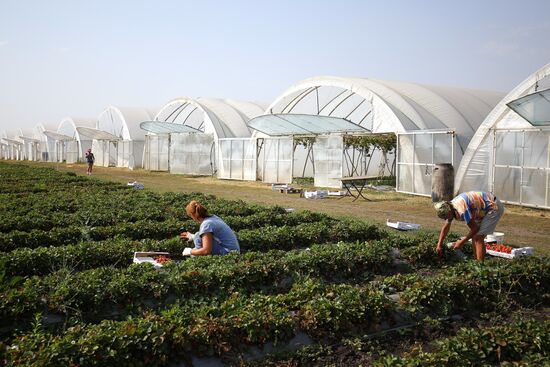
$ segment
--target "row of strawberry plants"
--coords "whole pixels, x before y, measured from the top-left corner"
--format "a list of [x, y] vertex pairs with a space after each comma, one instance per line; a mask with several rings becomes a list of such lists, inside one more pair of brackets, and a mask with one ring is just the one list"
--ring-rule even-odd
[[170, 193], [158, 194], [144, 190], [134, 190], [124, 185], [68, 175], [48, 169], [38, 169], [20, 166], [12, 167], [0, 165], [0, 174], [5, 181], [11, 181], [5, 171], [11, 170], [18, 187], [22, 189], [32, 187], [38, 183], [48, 188], [48, 192], [32, 193], [1, 194], [0, 207], [0, 232], [8, 232], [16, 230], [25, 232], [34, 229], [48, 230], [57, 227], [64, 227], [73, 225], [92, 227], [113, 225], [118, 223], [142, 221], [142, 220], [163, 221], [173, 218], [183, 220], [187, 219], [184, 208], [186, 203], [192, 199], [199, 200], [209, 208], [211, 212], [219, 215], [246, 216], [261, 213], [268, 215], [285, 213], [282, 207], [269, 207], [246, 203], [240, 200], [226, 200], [199, 193]]
[[[9, 276], [23, 276], [44, 275], [65, 268], [75, 271], [80, 271], [104, 266], [125, 267], [131, 264], [134, 251], [157, 251], [168, 252], [173, 256], [179, 256], [185, 246], [191, 245], [181, 241], [178, 236], [170, 239], [160, 240], [117, 238], [103, 241], [81, 242], [77, 244], [54, 247], [18, 248], [10, 252], [0, 254], [0, 260], [4, 263], [5, 273]], [[440, 266], [452, 261], [452, 254], [447, 253], [443, 263], [435, 255], [432, 238], [435, 235], [427, 234], [412, 238], [381, 232], [365, 233], [359, 225], [359, 231], [350, 233], [344, 237], [344, 233], [340, 231], [339, 236], [332, 237], [336, 241], [349, 241], [385, 238], [393, 247], [401, 249], [401, 257], [411, 265], [426, 266]], [[295, 228], [287, 228], [284, 237], [275, 237], [282, 231], [270, 227], [266, 229], [261, 228], [254, 231], [242, 231], [236, 234], [241, 242], [242, 253], [260, 249], [254, 241], [264, 241], [268, 237], [272, 244], [276, 239], [276, 249], [288, 244], [289, 237], [293, 235]], [[281, 223], [290, 223], [324, 221], [325, 216], [305, 211], [282, 215]], [[263, 214], [246, 217], [229, 217], [235, 228], [261, 225]], [[294, 240], [294, 243], [306, 247], [316, 243], [302, 239]], [[328, 239], [318, 235], [319, 242], [326, 242]], [[306, 225], [302, 224], [296, 231], [301, 233]], [[273, 215], [271, 219], [278, 217]]]
[[432, 366], [437, 367], [445, 365], [458, 366], [494, 366], [509, 363], [513, 365], [526, 365], [541, 366], [550, 364], [550, 321], [529, 321], [488, 328], [474, 329], [461, 329], [456, 336], [435, 342], [435, 350], [428, 352], [416, 349], [404, 356], [385, 356], [373, 364], [379, 367], [425, 367]]
[[[67, 364], [77, 362], [89, 365], [107, 365], [117, 363], [144, 365], [163, 364], [177, 360], [190, 353], [200, 356], [212, 353], [221, 355], [233, 350], [242, 350], [243, 345], [260, 345], [268, 341], [288, 341], [297, 328], [315, 339], [325, 338], [337, 340], [345, 335], [368, 332], [378, 328], [384, 320], [391, 319], [398, 306], [387, 299], [383, 294], [368, 288], [357, 288], [346, 285], [336, 286], [322, 286], [318, 283], [303, 281], [295, 284], [293, 289], [288, 293], [276, 296], [255, 294], [250, 295], [236, 294], [215, 306], [191, 304], [169, 308], [159, 315], [153, 314], [118, 322], [104, 321], [95, 325], [77, 326], [58, 336], [35, 332], [15, 339], [7, 350], [8, 361], [23, 365], [37, 363], [42, 365]], [[535, 278], [547, 273], [548, 261], [535, 259], [516, 263], [511, 267], [513, 275], [502, 280], [502, 274], [494, 273], [484, 277], [482, 283], [489, 283], [483, 290], [492, 291], [502, 285], [509, 287], [519, 282], [528, 288], [536, 286], [524, 280], [525, 268], [534, 275], [527, 279], [536, 282]], [[506, 301], [524, 302], [526, 296], [541, 299], [533, 293], [510, 292]], [[479, 294], [477, 289], [466, 287], [462, 293], [466, 299], [471, 299]], [[471, 266], [449, 272], [463, 273], [468, 270], [479, 276], [478, 268]], [[497, 308], [499, 302], [490, 302], [482, 309]], [[457, 309], [468, 310], [471, 305], [467, 303]], [[441, 293], [438, 301], [443, 301], [447, 296]], [[487, 267], [503, 268], [499, 263]], [[418, 317], [423, 314], [417, 307]]]
[[472, 312], [477, 313], [499, 305], [503, 307], [513, 307], [513, 303], [517, 302], [521, 306], [531, 306], [538, 303], [550, 304], [550, 257], [540, 258], [521, 258], [511, 262], [494, 262], [483, 264], [469, 262], [460, 264], [432, 277], [419, 277], [413, 284], [409, 284], [400, 294], [400, 302], [402, 307], [415, 314], [438, 315], [451, 315], [457, 313]]
[[110, 366], [117, 364], [139, 366], [154, 366], [182, 360], [190, 361], [192, 355], [226, 354], [231, 351], [244, 349], [250, 345], [261, 345], [269, 341], [280, 342], [290, 339], [299, 330], [314, 338], [337, 337], [348, 332], [369, 331], [377, 327], [379, 320], [387, 318], [393, 307], [392, 303], [379, 292], [342, 285], [323, 286], [315, 282], [307, 281], [296, 285], [289, 293], [281, 295], [235, 295], [220, 303], [203, 304], [199, 309], [194, 305], [172, 307], [158, 314], [147, 314], [143, 317], [121, 321], [105, 321], [95, 325], [78, 325], [57, 336], [49, 334], [37, 327], [33, 333], [18, 337], [4, 350], [7, 365], [34, 366], [84, 365], [95, 366]]
[[[167, 272], [158, 272], [146, 267], [134, 266], [124, 270], [100, 269], [74, 274], [59, 272], [44, 278], [33, 278], [26, 281], [22, 287], [2, 293], [0, 309], [3, 319], [22, 324], [28, 323], [33, 313], [41, 311], [66, 314], [71, 310], [90, 320], [100, 318], [107, 312], [121, 312], [125, 308], [117, 309], [116, 304], [124, 304], [127, 312], [145, 307], [158, 307], [177, 299], [187, 299], [197, 297], [222, 297], [232, 292], [279, 291], [290, 284], [297, 275], [306, 275], [336, 281], [355, 279], [361, 281], [373, 273], [385, 274], [393, 268], [391, 248], [386, 241], [365, 246], [361, 244], [333, 246], [315, 246], [312, 251], [290, 252], [271, 252], [267, 254], [251, 253], [244, 256], [223, 257], [215, 260], [206, 258], [166, 267]], [[414, 315], [434, 314], [444, 315], [492, 309], [502, 304], [547, 302], [543, 295], [548, 292], [550, 275], [548, 258], [517, 261], [510, 265], [495, 263], [480, 267], [476, 264], [463, 264], [447, 270], [430, 278], [413, 278], [405, 291], [401, 293], [400, 307]], [[462, 274], [467, 281], [455, 280], [456, 274]], [[509, 291], [505, 294], [501, 292], [503, 287]]]
[[155, 221], [164, 221], [173, 218], [183, 220], [188, 218], [185, 212], [185, 204], [192, 199], [200, 200], [211, 212], [219, 215], [244, 216], [263, 213], [275, 215], [284, 213], [284, 209], [279, 207], [264, 207], [256, 205], [247, 204], [241, 201], [222, 200], [198, 194], [165, 194], [161, 195], [146, 191], [125, 190], [117, 193], [110, 190], [93, 191], [89, 190], [80, 190], [69, 195], [65, 192], [29, 195], [22, 197], [4, 197], [0, 202], [0, 232], [21, 231], [29, 231], [35, 229], [49, 230], [56, 227], [62, 227], [74, 225], [91, 227], [115, 225], [119, 223], [134, 222], [146, 220]]
[[[7, 252], [22, 248], [34, 248], [75, 244], [84, 241], [100, 241], [118, 237], [133, 239], [137, 240], [146, 238], [157, 239], [164, 239], [177, 235], [182, 222], [174, 219], [171, 219], [163, 222], [149, 221], [140, 221], [132, 223], [122, 223], [115, 226], [99, 227], [81, 227], [77, 226], [59, 227], [54, 228], [48, 231], [42, 230], [33, 230], [29, 232], [15, 231], [7, 233], [0, 233], [0, 251]], [[198, 227], [192, 221], [189, 220], [183, 223], [190, 228]]]
[[135, 265], [125, 269], [101, 268], [75, 273], [60, 271], [44, 277], [35, 277], [28, 279], [18, 288], [8, 290], [0, 294], [0, 314], [5, 322], [22, 324], [24, 320], [29, 321], [35, 312], [64, 313], [77, 312], [88, 319], [107, 313], [114, 309], [127, 310], [137, 309], [153, 302], [156, 306], [165, 304], [174, 298], [183, 299], [212, 296], [223, 297], [233, 292], [276, 291], [290, 286], [296, 277], [306, 275], [333, 281], [341, 281], [347, 279], [366, 279], [373, 273], [382, 274], [392, 269], [391, 247], [385, 242], [342, 244], [331, 246], [314, 246], [308, 251], [271, 251], [267, 253], [253, 253], [213, 258], [198, 258], [168, 265], [160, 272], [147, 265]]
[[[543, 310], [529, 310], [529, 317], [524, 313], [528, 310], [521, 309], [512, 313], [506, 321], [496, 323], [492, 320], [488, 325], [487, 320], [455, 318], [437, 319], [427, 318], [417, 323], [382, 331], [374, 334], [345, 338], [333, 344], [321, 343], [310, 344], [295, 350], [282, 350], [252, 359], [232, 358], [240, 367], [312, 366], [364, 365], [381, 367], [430, 366], [460, 366], [503, 365], [507, 362], [541, 362], [548, 359], [548, 343], [544, 338], [548, 338], [548, 321], [538, 322], [541, 316], [548, 314]], [[511, 343], [515, 344], [510, 351], [501, 349]], [[432, 353], [424, 352], [428, 348]]]
[[[0, 251], [7, 252], [22, 248], [35, 248], [51, 246], [60, 246], [77, 243], [81, 241], [100, 241], [109, 239], [117, 236], [137, 240], [146, 238], [157, 239], [163, 239], [177, 235], [182, 227], [189, 231], [194, 232], [198, 230], [198, 225], [189, 219], [181, 223], [175, 219], [170, 219], [163, 222], [149, 221], [140, 221], [132, 223], [123, 223], [114, 226], [98, 227], [82, 227], [72, 226], [61, 228], [54, 228], [48, 231], [40, 230], [33, 230], [29, 232], [13, 231], [9, 233], [0, 233]], [[276, 208], [247, 216], [228, 216], [223, 218], [235, 230], [246, 228], [256, 228], [268, 225], [276, 227], [281, 226], [294, 226], [314, 222], [319, 225], [332, 223], [336, 221], [325, 215], [306, 211], [291, 213], [278, 213]], [[245, 242], [248, 234], [243, 234]]]

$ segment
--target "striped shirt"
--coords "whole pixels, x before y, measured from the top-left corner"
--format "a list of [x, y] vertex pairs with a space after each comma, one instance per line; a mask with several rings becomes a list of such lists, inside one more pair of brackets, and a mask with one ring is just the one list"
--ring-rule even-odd
[[498, 206], [496, 203], [496, 198], [492, 193], [479, 191], [470, 191], [458, 195], [450, 202], [459, 215], [459, 220], [462, 220], [468, 223], [473, 220], [476, 222], [480, 222], [487, 213], [498, 210]]

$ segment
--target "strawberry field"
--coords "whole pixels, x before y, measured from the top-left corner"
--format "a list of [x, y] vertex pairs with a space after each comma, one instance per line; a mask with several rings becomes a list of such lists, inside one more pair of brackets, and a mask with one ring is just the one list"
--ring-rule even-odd
[[[527, 365], [540, 366], [550, 364], [550, 258], [528, 257], [511, 260], [490, 258], [483, 265], [446, 253], [441, 261], [434, 252], [438, 233], [419, 232], [409, 237], [365, 222], [306, 211], [288, 213], [283, 207], [267, 207], [244, 202], [226, 200], [198, 193], [156, 193], [48, 169], [0, 164], [0, 361], [9, 366], [200, 366], [208, 365], [259, 366], [319, 366], [336, 365], [413, 366]], [[199, 227], [185, 215], [184, 205], [194, 198], [229, 224], [236, 233], [243, 252], [226, 256], [183, 259], [180, 255], [186, 244], [179, 239], [180, 227], [195, 232]], [[173, 260], [159, 270], [148, 264], [131, 264], [135, 251], [167, 251]]]

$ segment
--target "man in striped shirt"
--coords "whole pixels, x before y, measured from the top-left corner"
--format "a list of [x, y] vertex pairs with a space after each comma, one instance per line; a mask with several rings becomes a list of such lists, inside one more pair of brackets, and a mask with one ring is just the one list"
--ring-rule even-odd
[[474, 255], [478, 261], [483, 261], [485, 256], [485, 247], [484, 240], [487, 235], [493, 233], [497, 224], [504, 212], [504, 205], [491, 192], [475, 191], [470, 191], [458, 195], [454, 199], [449, 202], [443, 201], [435, 204], [435, 208], [439, 217], [446, 220], [441, 230], [438, 243], [436, 248], [438, 253], [442, 253], [442, 245], [450, 229], [453, 219], [464, 221], [470, 229], [469, 233], [464, 237], [454, 243], [453, 249], [460, 249], [467, 240], [472, 239], [474, 247]]

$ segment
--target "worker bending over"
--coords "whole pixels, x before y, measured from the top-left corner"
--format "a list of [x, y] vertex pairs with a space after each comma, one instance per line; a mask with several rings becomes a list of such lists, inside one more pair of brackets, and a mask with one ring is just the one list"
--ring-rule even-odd
[[186, 207], [186, 214], [196, 222], [200, 224], [199, 232], [195, 234], [184, 232], [180, 234], [180, 237], [194, 242], [194, 248], [186, 247], [182, 253], [184, 256], [224, 255], [234, 252], [240, 252], [240, 247], [235, 234], [227, 224], [216, 215], [210, 215], [205, 207], [198, 202], [193, 200]]
[[438, 217], [446, 220], [441, 230], [436, 249], [440, 255], [442, 252], [442, 245], [450, 229], [453, 219], [463, 221], [469, 226], [470, 230], [467, 236], [455, 242], [452, 247], [454, 249], [460, 249], [467, 240], [472, 239], [474, 250], [474, 255], [477, 261], [483, 261], [485, 257], [485, 247], [484, 240], [487, 235], [493, 233], [497, 224], [504, 212], [504, 206], [491, 192], [474, 191], [471, 191], [460, 194], [450, 201], [442, 201], [435, 204]]

